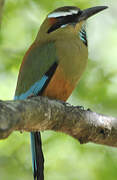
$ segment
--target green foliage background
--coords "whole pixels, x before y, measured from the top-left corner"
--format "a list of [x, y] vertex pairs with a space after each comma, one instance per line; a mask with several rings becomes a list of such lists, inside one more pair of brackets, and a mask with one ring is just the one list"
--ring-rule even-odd
[[[87, 69], [82, 78], [78, 86], [69, 100], [70, 103], [76, 105], [82, 105], [86, 108], [90, 108], [94, 111], [110, 115], [117, 116], [117, 40], [117, 0], [94, 0], [96, 1], [88, 0], [47, 0], [6, 0], [3, 15], [0, 36], [0, 99], [13, 99], [17, 78], [19, 68], [23, 57], [26, 51], [35, 38], [38, 31], [39, 27], [47, 13], [57, 7], [65, 5], [73, 5], [78, 6], [81, 8], [85, 8], [97, 5], [108, 5], [109, 9], [89, 19], [87, 25], [89, 45], [89, 61]], [[50, 131], [50, 132], [42, 132], [43, 140], [43, 148], [45, 156], [45, 180], [117, 180], [117, 149], [100, 145], [90, 143], [85, 145], [81, 145], [74, 139], [62, 133], [55, 133]], [[6, 180], [10, 179], [15, 180], [29, 180], [33, 179], [31, 167], [31, 157], [29, 137], [29, 133], [24, 133], [14, 132], [8, 139], [0, 141], [0, 180]]]

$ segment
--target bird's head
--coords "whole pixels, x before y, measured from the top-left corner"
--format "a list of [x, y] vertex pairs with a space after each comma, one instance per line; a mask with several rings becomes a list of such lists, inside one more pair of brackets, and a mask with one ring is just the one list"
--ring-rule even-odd
[[[42, 25], [41, 24], [40, 30], [37, 36], [37, 40], [38, 40], [43, 37], [44, 38], [46, 38], [51, 39], [53, 36], [53, 39], [58, 37], [59, 38], [60, 36], [64, 36], [65, 34], [76, 33], [80, 32], [82, 26], [88, 18], [101, 11], [107, 8], [107, 6], [99, 6], [86, 9], [82, 10], [81, 11], [78, 7], [70, 6], [65, 6], [56, 9], [47, 15], [46, 19], [45, 20]], [[41, 35], [42, 32], [42, 37]]]

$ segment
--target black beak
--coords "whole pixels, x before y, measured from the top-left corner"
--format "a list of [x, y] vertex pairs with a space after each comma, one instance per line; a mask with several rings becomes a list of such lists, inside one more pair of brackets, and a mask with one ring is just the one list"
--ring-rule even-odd
[[94, 15], [103, 10], [108, 8], [108, 6], [96, 6], [98, 7], [94, 7], [83, 10], [79, 18], [78, 17], [78, 21], [80, 21], [85, 20]]

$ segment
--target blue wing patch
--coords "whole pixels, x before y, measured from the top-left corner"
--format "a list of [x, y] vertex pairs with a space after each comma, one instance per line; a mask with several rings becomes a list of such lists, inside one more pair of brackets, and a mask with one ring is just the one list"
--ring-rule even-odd
[[40, 90], [41, 92], [41, 90], [46, 83], [48, 79], [48, 76], [44, 75], [41, 79], [42, 80], [37, 81], [34, 85], [32, 85], [28, 91], [24, 93], [23, 92], [20, 96], [16, 96], [15, 95], [14, 100], [19, 100], [17, 99], [21, 100], [25, 99], [32, 94], [37, 95]]

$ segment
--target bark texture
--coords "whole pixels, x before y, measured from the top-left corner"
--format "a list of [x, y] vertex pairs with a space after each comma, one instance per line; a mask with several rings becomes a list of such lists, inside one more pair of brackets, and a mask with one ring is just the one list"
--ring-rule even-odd
[[24, 100], [10, 101], [0, 101], [0, 139], [2, 139], [8, 137], [12, 131], [18, 130], [21, 131], [35, 131], [40, 130], [38, 131], [51, 130], [58, 131], [66, 133], [80, 141], [80, 143], [94, 142], [95, 143], [107, 145], [115, 147], [117, 147], [117, 118], [105, 116], [88, 110], [84, 110], [82, 107], [78, 106], [72, 106], [67, 103], [62, 102], [57, 100], [51, 100], [45, 97], [32, 97], [34, 98]]

